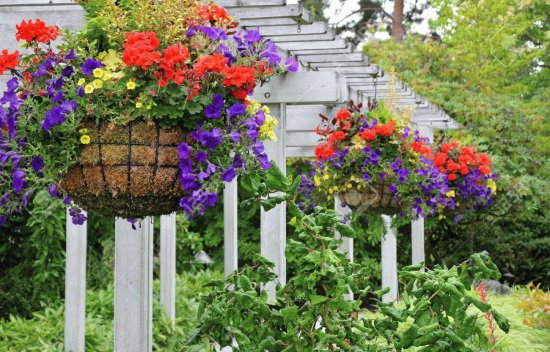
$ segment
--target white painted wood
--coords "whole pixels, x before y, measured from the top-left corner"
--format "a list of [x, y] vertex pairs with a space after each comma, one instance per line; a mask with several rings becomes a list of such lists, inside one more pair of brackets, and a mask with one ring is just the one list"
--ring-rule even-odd
[[338, 49], [342, 49], [346, 48], [351, 45], [344, 39], [337, 38], [339, 39], [322, 41], [308, 42], [281, 42], [277, 45], [283, 49], [291, 51], [300, 50], [315, 50]]
[[173, 321], [175, 320], [176, 310], [176, 228], [176, 212], [169, 215], [164, 215], [160, 217], [160, 251], [159, 255], [160, 263], [160, 301], [168, 318]]
[[239, 7], [231, 8], [229, 13], [239, 19], [244, 19], [248, 20], [255, 19], [278, 18], [288, 18], [292, 19], [297, 23], [312, 23], [312, 16], [303, 6], [296, 4], [290, 4], [292, 5], [279, 6]]
[[115, 233], [115, 286], [114, 309], [114, 336], [116, 352], [152, 352], [152, 319], [153, 309], [152, 305], [153, 285], [153, 219], [148, 217], [134, 224], [135, 230], [126, 219], [116, 218]]
[[274, 41], [278, 43], [281, 42], [301, 42], [328, 41], [336, 39], [336, 35], [333, 30], [328, 30], [327, 33], [304, 36], [296, 35], [279, 36], [272, 39], [277, 39]]
[[85, 347], [86, 287], [86, 269], [87, 247], [87, 223], [80, 225], [74, 225], [67, 209], [66, 222], [66, 261], [65, 280], [64, 343], [66, 352], [85, 352]]
[[[286, 203], [277, 205], [274, 209], [267, 211], [261, 210], [261, 255], [275, 263], [274, 270], [278, 277], [278, 282], [282, 285], [286, 284], [286, 260], [285, 256], [286, 242]], [[268, 104], [272, 114], [279, 117], [279, 125], [275, 131], [277, 137], [277, 141], [269, 141], [265, 142], [266, 152], [271, 160], [286, 174], [285, 137], [285, 112], [286, 108], [285, 104]], [[266, 289], [271, 300], [275, 298], [275, 283], [268, 283]]]
[[424, 218], [420, 218], [417, 220], [412, 221], [411, 226], [412, 255], [412, 264], [418, 264], [425, 262], [424, 237], [425, 239], [424, 224]]
[[328, 28], [328, 24], [325, 22], [315, 22], [311, 24], [301, 25], [296, 24], [287, 26], [263, 26], [259, 27], [260, 32], [263, 36], [276, 38], [278, 36], [297, 35], [301, 35], [322, 34], [327, 32]]
[[[353, 238], [344, 237], [342, 242], [339, 248], [340, 251], [345, 252], [348, 259], [353, 263], [353, 253], [354, 255], [353, 246]], [[336, 213], [341, 217], [339, 218], [348, 220], [352, 212], [349, 207], [343, 205], [338, 197], [335, 197], [335, 209]], [[339, 233], [336, 233], [335, 236], [339, 240], [341, 237]]]
[[236, 177], [231, 183], [225, 183], [224, 192], [224, 203], [223, 201], [224, 209], [224, 274], [226, 278], [238, 269], [238, 180]]
[[275, 104], [273, 103], [304, 104], [310, 105], [315, 104], [327, 104], [339, 102], [341, 97], [339, 85], [334, 83], [339, 81], [340, 77], [336, 72], [330, 71], [318, 72], [313, 71], [309, 72], [299, 72], [271, 78], [269, 83], [256, 88], [253, 98], [264, 103]]
[[382, 215], [385, 227], [385, 234], [382, 240], [381, 248], [382, 264], [382, 288], [388, 288], [391, 290], [382, 297], [383, 302], [392, 302], [398, 299], [398, 288], [397, 265], [397, 251], [396, 232], [395, 228], [392, 228], [392, 217], [387, 215]]

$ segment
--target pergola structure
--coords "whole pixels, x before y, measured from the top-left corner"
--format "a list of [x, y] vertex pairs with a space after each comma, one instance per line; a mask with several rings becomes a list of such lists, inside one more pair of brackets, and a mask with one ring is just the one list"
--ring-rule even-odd
[[[370, 99], [384, 99], [391, 95], [397, 108], [414, 108], [412, 121], [425, 137], [432, 138], [434, 130], [460, 127], [449, 116], [414, 92], [403, 83], [389, 77], [364, 54], [356, 51], [351, 43], [337, 35], [327, 23], [313, 21], [310, 13], [300, 4], [286, 4], [286, 0], [217, 0], [239, 20], [242, 29], [259, 28], [261, 33], [276, 43], [283, 59], [293, 55], [301, 64], [300, 72], [272, 78], [266, 85], [257, 88], [254, 97], [270, 108], [274, 116], [278, 116], [277, 142], [265, 142], [269, 157], [285, 172], [287, 157], [311, 157], [318, 138], [312, 131], [319, 123], [318, 114], [327, 114], [351, 100], [365, 103]], [[153, 218], [145, 218], [135, 229], [124, 219], [116, 219], [115, 259], [115, 351], [125, 352], [152, 351]], [[74, 226], [68, 216], [67, 227], [65, 314], [65, 351], [84, 352], [86, 284], [86, 226]], [[78, 29], [84, 24], [83, 10], [70, 0], [0, 0], [0, 48], [14, 50], [15, 25], [24, 19], [40, 18], [49, 24], [56, 24], [63, 28]], [[280, 284], [286, 284], [285, 244], [286, 240], [286, 206], [282, 204], [269, 211], [261, 211], [261, 254], [275, 263], [275, 270]], [[160, 267], [161, 301], [169, 318], [175, 318], [175, 281], [176, 277], [175, 256], [176, 218], [174, 214], [161, 217], [160, 236]], [[237, 228], [238, 212], [237, 181], [235, 180], [224, 187], [224, 254], [225, 276], [238, 268]], [[382, 242], [382, 285], [391, 289], [383, 300], [392, 301], [398, 298], [397, 275], [397, 248], [395, 230], [390, 227], [391, 217], [384, 216], [387, 232]], [[419, 263], [424, 261], [424, 221], [420, 219], [412, 223], [412, 262]], [[347, 251], [349, 260], [353, 260], [353, 239], [344, 239], [341, 250]], [[336, 202], [335, 207], [343, 216], [349, 213], [349, 209]], [[275, 283], [266, 290], [273, 296]], [[3, 87], [8, 77], [3, 75], [0, 80]]]

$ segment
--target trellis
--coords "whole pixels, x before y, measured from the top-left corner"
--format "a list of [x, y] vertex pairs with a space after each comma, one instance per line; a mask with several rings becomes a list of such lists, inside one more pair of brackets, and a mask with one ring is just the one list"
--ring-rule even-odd
[[[300, 4], [286, 4], [286, 0], [217, 0], [238, 18], [242, 28], [260, 28], [261, 33], [276, 43], [283, 59], [292, 56], [297, 58], [302, 66], [300, 72], [275, 78], [255, 91], [254, 98], [267, 105], [279, 119], [278, 142], [266, 142], [266, 150], [270, 158], [285, 172], [287, 157], [311, 157], [318, 138], [313, 132], [320, 113], [327, 115], [350, 100], [365, 103], [370, 99], [385, 99], [391, 94], [397, 108], [414, 107], [412, 122], [425, 137], [432, 138], [434, 130], [460, 127], [449, 116], [397, 80], [390, 84], [390, 79], [381, 69], [370, 63], [369, 57], [356, 51], [351, 43], [337, 35], [327, 23], [313, 21], [310, 13]], [[115, 351], [150, 351], [152, 347], [153, 218], [146, 218], [134, 228], [124, 219], [116, 219], [115, 254]], [[65, 351], [84, 352], [86, 283], [86, 226], [75, 226], [67, 219], [65, 315]], [[0, 0], [0, 47], [14, 50], [14, 26], [23, 19], [40, 18], [50, 24], [56, 24], [64, 28], [76, 29], [84, 25], [83, 10], [69, 0]], [[175, 319], [176, 269], [175, 265], [176, 247], [176, 218], [174, 214], [160, 217], [160, 300], [169, 318]], [[281, 284], [286, 282], [285, 244], [286, 240], [286, 205], [280, 205], [269, 211], [261, 211], [261, 254], [275, 263], [275, 271]], [[237, 180], [225, 185], [224, 194], [224, 270], [226, 277], [238, 268], [237, 228], [238, 214]], [[391, 289], [383, 299], [390, 302], [398, 297], [397, 274], [397, 246], [395, 232], [390, 225], [391, 218], [385, 215], [386, 234], [382, 242], [382, 285]], [[420, 219], [412, 223], [412, 262], [424, 262], [424, 221]], [[342, 248], [353, 261], [353, 239], [343, 239]], [[343, 216], [349, 215], [349, 209], [335, 201], [335, 209]], [[274, 294], [274, 283], [266, 288], [272, 298]], [[2, 87], [8, 76], [3, 76], [0, 80]]]

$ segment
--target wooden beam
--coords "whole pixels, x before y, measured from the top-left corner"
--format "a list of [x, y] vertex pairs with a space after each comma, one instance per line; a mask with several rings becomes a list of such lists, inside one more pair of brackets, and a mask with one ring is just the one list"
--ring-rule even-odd
[[260, 87], [256, 88], [253, 98], [264, 103], [271, 103], [306, 104], [328, 104], [340, 102], [341, 95], [339, 87], [339, 83], [340, 76], [335, 72], [326, 71], [322, 72], [309, 71], [309, 72], [304, 71], [271, 78], [269, 82]]
[[294, 4], [289, 5], [279, 6], [265, 6], [243, 7], [234, 7], [229, 10], [230, 14], [241, 20], [262, 20], [268, 18], [274, 19], [279, 18], [288, 18], [294, 20], [295, 23], [300, 23], [305, 24], [312, 23], [312, 16], [302, 5]]
[[221, 6], [228, 8], [237, 7], [249, 7], [270, 6], [282, 6], [286, 5], [287, 0], [261, 0], [261, 2], [257, 0], [216, 0], [216, 3]]
[[382, 301], [386, 303], [396, 301], [398, 298], [398, 288], [397, 265], [397, 248], [396, 229], [392, 225], [392, 220], [393, 216], [383, 215], [382, 216], [385, 228], [385, 234], [382, 240], [381, 248], [382, 262], [381, 264], [382, 268], [382, 288], [388, 288], [391, 290], [383, 296]]
[[305, 42], [283, 42], [277, 41], [277, 45], [281, 48], [293, 52], [297, 50], [316, 50], [339, 49], [344, 49], [352, 45], [345, 40], [337, 38], [339, 39], [321, 41]]
[[357, 53], [344, 53], [340, 54], [328, 53], [327, 54], [323, 53], [316, 54], [298, 55], [298, 59], [304, 62], [310, 63], [312, 65], [332, 63], [332, 64], [336, 63], [338, 64], [351, 62], [355, 62], [364, 63], [368, 65], [369, 61], [368, 57], [361, 53]]
[[242, 26], [246, 29], [252, 29], [259, 28], [261, 34], [266, 37], [270, 37], [275, 41], [279, 36], [300, 35], [304, 35], [306, 36], [311, 35], [322, 34], [327, 33], [328, 29], [328, 24], [325, 22], [314, 22], [311, 24], [307, 24], [303, 25], [299, 24], [288, 25], [272, 26]]

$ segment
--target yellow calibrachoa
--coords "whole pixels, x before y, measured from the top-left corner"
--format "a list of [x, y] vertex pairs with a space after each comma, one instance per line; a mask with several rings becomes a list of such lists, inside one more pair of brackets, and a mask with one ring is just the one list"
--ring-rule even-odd
[[136, 102], [135, 106], [137, 106], [135, 107], [139, 109], [142, 108], [143, 104], [140, 102]]
[[103, 77], [105, 72], [104, 71], [104, 70], [100, 68], [97, 68], [93, 70], [93, 76], [97, 78], [101, 78]]
[[128, 90], [134, 90], [137, 86], [137, 85], [134, 81], [131, 81], [127, 82], [126, 86]]
[[492, 194], [496, 194], [497, 187], [496, 183], [493, 179], [489, 179], [487, 182], [487, 187], [491, 189], [492, 193]]
[[123, 63], [118, 52], [113, 49], [110, 49], [106, 52], [102, 52], [98, 55], [98, 59], [103, 63], [105, 64], [105, 69], [109, 71], [114, 71], [121, 67]]
[[316, 175], [314, 175], [314, 180], [315, 184], [317, 187], [321, 185], [321, 179]]
[[77, 82], [78, 85], [82, 85], [87, 81], [83, 78], [82, 78]]
[[99, 79], [97, 79], [92, 82], [93, 86], [95, 89], [99, 89], [103, 87], [103, 81]]
[[448, 191], [446, 194], [447, 198], [448, 197], [454, 198], [456, 195], [455, 190], [450, 190], [452, 191]]
[[89, 84], [85, 86], [85, 93], [89, 94], [93, 93], [94, 89], [94, 86], [90, 84]]
[[91, 140], [90, 138], [91, 137], [87, 135], [83, 135], [82, 137], [81, 135], [80, 142], [85, 145], [89, 144]]
[[260, 110], [264, 112], [265, 118], [264, 122], [260, 127], [260, 140], [272, 140], [276, 141], [277, 139], [274, 129], [278, 126], [278, 122], [276, 118], [270, 115], [270, 110], [267, 106], [263, 106], [256, 100], [251, 100], [247, 98], [249, 101], [246, 111], [251, 115], [255, 115]]

